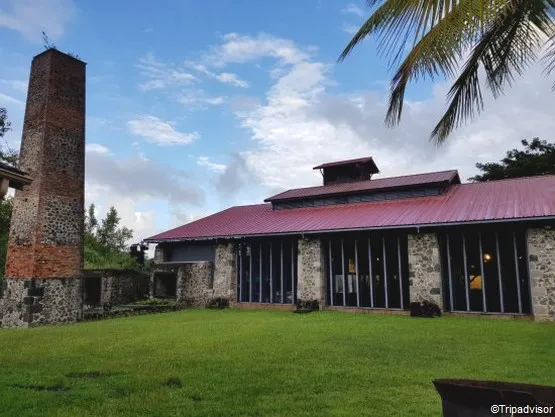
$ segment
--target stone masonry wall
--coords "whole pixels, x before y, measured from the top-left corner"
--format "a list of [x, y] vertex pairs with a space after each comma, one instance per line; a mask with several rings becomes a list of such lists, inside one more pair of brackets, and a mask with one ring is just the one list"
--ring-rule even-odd
[[171, 273], [176, 274], [176, 301], [180, 307], [205, 307], [210, 300], [214, 297], [214, 289], [209, 288], [211, 280], [213, 279], [213, 267], [212, 262], [191, 262], [175, 264], [160, 264], [155, 266], [150, 278], [150, 296], [154, 297], [155, 274], [160, 273]]
[[211, 262], [203, 262], [185, 263], [180, 266], [177, 279], [177, 300], [178, 304], [184, 307], [205, 307], [214, 295], [214, 290], [209, 288], [209, 283], [213, 277], [213, 266]]
[[69, 323], [81, 320], [82, 316], [82, 294], [81, 279], [54, 279], [50, 278], [41, 280], [6, 279], [3, 283], [3, 290], [4, 296], [0, 301], [0, 327], [32, 327], [47, 324]]
[[113, 305], [129, 303], [149, 296], [149, 276], [132, 270], [124, 270], [106, 269], [104, 270], [89, 270], [85, 271], [84, 280], [100, 280], [100, 305], [108, 302]]
[[530, 285], [532, 301], [532, 312], [536, 321], [555, 321], [555, 230], [535, 229], [529, 229], [527, 232], [527, 240], [529, 260], [530, 278]]
[[9, 238], [6, 268], [6, 276], [10, 278], [35, 279], [80, 277], [83, 265], [84, 205], [85, 110], [85, 63], [55, 50], [47, 50], [33, 59], [30, 76], [20, 156], [20, 168], [29, 174], [33, 180], [31, 184], [16, 192]]
[[415, 302], [430, 301], [436, 304], [443, 310], [441, 273], [439, 247], [437, 236], [433, 233], [408, 235], [409, 278], [410, 294], [410, 301]]
[[3, 326], [33, 326], [39, 324], [63, 323], [79, 320], [82, 315], [81, 291], [83, 262], [84, 218], [85, 112], [86, 63], [52, 48], [34, 57], [31, 67], [20, 151], [20, 168], [31, 176], [33, 182], [15, 193], [9, 238], [6, 266], [6, 290], [2, 298], [0, 314]]
[[233, 243], [222, 243], [217, 245], [215, 254], [214, 271], [214, 297], [221, 297], [229, 299], [231, 301], [236, 301], [236, 295], [237, 277], [236, 268], [236, 258], [235, 247]]
[[154, 263], [158, 264], [166, 261], [166, 255], [164, 246], [160, 244], [156, 244], [158, 245], [155, 247], [154, 258]]
[[298, 240], [298, 272], [297, 299], [300, 301], [318, 301], [320, 306], [323, 307], [325, 303], [325, 281], [324, 276], [325, 272], [321, 240], [318, 238], [302, 238]]

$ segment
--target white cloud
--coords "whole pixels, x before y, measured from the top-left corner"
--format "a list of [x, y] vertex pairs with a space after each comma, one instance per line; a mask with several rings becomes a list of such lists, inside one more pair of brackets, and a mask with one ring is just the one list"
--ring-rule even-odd
[[[401, 125], [393, 129], [385, 128], [383, 121], [387, 105], [386, 88], [379, 92], [355, 91], [343, 95], [331, 94], [327, 87], [334, 84], [327, 65], [305, 56], [302, 60], [291, 62], [266, 49], [266, 56], [258, 51], [248, 59], [277, 58], [280, 71], [273, 71], [274, 85], [267, 91], [264, 104], [249, 108], [234, 109], [241, 124], [250, 134], [252, 145], [239, 155], [249, 173], [263, 189], [254, 193], [321, 184], [320, 174], [310, 169], [319, 163], [369, 155], [374, 156], [383, 177], [446, 169], [458, 169], [463, 180], [477, 173], [474, 163], [500, 160], [508, 149], [520, 146], [520, 140], [537, 136], [552, 140], [551, 133], [555, 128], [555, 119], [551, 118], [550, 110], [555, 103], [555, 96], [550, 89], [552, 80], [546, 79], [538, 68], [533, 68], [508, 91], [506, 96], [496, 101], [486, 95], [486, 111], [472, 123], [456, 131], [443, 146], [438, 148], [428, 141], [429, 134], [445, 109], [445, 97], [449, 84], [436, 85], [429, 99], [418, 102], [407, 100]], [[291, 42], [289, 56], [303, 56], [303, 51]], [[235, 34], [223, 41], [234, 42], [246, 38]], [[235, 187], [247, 187], [247, 181], [236, 181]], [[236, 53], [245, 61], [247, 55]], [[261, 199], [267, 196], [261, 194], [256, 197]], [[279, 44], [287, 43], [278, 39]]]
[[144, 91], [149, 91], [159, 89], [165, 89], [174, 86], [185, 85], [189, 85], [199, 81], [197, 77], [181, 69], [157, 60], [153, 54], [149, 53], [144, 57], [140, 58], [136, 67], [140, 69], [141, 75], [147, 79], [147, 80], [139, 85], [139, 88]]
[[26, 39], [32, 42], [38, 43], [42, 41], [42, 31], [46, 32], [50, 39], [55, 40], [61, 37], [64, 32], [64, 28], [71, 19], [75, 11], [75, 6], [72, 0], [12, 0], [4, 1], [0, 6], [0, 26], [20, 32]]
[[354, 35], [358, 32], [359, 28], [360, 27], [355, 25], [349, 24], [343, 24], [341, 28], [343, 32], [344, 32], [350, 35]]
[[225, 84], [228, 84], [237, 87], [246, 88], [250, 85], [246, 81], [241, 79], [235, 74], [233, 73], [223, 72], [214, 76], [219, 81]]
[[2, 79], [0, 82], [4, 85], [6, 85], [12, 89], [19, 92], [26, 93], [27, 91], [28, 85], [27, 81], [21, 80], [8, 80]]
[[86, 146], [86, 152], [90, 152], [107, 155], [111, 155], [113, 153], [105, 146], [100, 144], [94, 143], [87, 143]]
[[208, 168], [208, 169], [217, 173], [222, 173], [226, 171], [227, 166], [223, 164], [214, 163], [210, 161], [208, 157], [202, 156], [197, 159], [197, 165]]
[[364, 10], [359, 6], [357, 4], [351, 3], [347, 5], [340, 11], [343, 13], [348, 14], [352, 14], [362, 18], [363, 17], [365, 16]]
[[222, 96], [208, 96], [201, 88], [196, 90], [192, 90], [186, 91], [179, 95], [177, 99], [178, 102], [184, 105], [189, 109], [202, 109], [206, 108], [206, 105], [216, 106], [217, 105], [222, 105], [226, 100], [226, 98]]
[[221, 96], [216, 96], [218, 97], [214, 97], [208, 98], [206, 99], [206, 103], [213, 105], [220, 105], [224, 103], [225, 101], [225, 97]]
[[152, 115], [144, 115], [132, 120], [128, 121], [127, 125], [131, 133], [146, 138], [149, 142], [160, 145], [165, 145], [167, 146], [189, 144], [200, 137], [199, 136], [198, 132], [185, 133], [178, 131], [175, 127], [175, 122], [168, 121], [164, 121]]
[[227, 72], [217, 73], [211, 71], [204, 65], [200, 63], [191, 61], [186, 61], [185, 65], [209, 77], [216, 79], [222, 83], [242, 88], [246, 88], [250, 85], [247, 81], [243, 80], [236, 74]]
[[231, 63], [247, 63], [261, 58], [272, 57], [277, 59], [284, 64], [294, 64], [300, 62], [309, 58], [311, 50], [304, 51], [297, 47], [293, 41], [276, 37], [271, 35], [262, 33], [256, 36], [241, 36], [235, 33], [231, 33], [223, 36], [223, 44], [211, 48], [210, 52], [203, 56], [203, 63], [217, 67], [223, 67]]
[[24, 101], [3, 93], [0, 93], [0, 103], [14, 104], [18, 106], [24, 107], [25, 105]]

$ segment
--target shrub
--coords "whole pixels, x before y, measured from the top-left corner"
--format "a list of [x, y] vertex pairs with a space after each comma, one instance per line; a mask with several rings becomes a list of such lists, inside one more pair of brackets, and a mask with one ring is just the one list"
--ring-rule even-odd
[[296, 309], [295, 312], [298, 313], [306, 313], [319, 310], [319, 302], [316, 300], [298, 300], [296, 305]]
[[410, 305], [410, 315], [413, 317], [428, 317], [428, 318], [441, 316], [441, 310], [438, 305], [428, 300], [420, 302], [412, 302]]
[[217, 297], [210, 300], [207, 305], [207, 308], [214, 309], [222, 309], [227, 308], [230, 306], [229, 299], [222, 297]]

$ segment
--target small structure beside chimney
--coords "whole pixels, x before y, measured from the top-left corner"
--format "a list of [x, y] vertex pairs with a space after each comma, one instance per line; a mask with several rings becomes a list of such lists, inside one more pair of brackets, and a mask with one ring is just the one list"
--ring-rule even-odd
[[23, 186], [30, 184], [32, 180], [26, 173], [18, 169], [6, 164], [0, 162], [0, 201], [5, 197], [7, 193], [9, 188], [13, 188], [17, 190], [23, 189]]

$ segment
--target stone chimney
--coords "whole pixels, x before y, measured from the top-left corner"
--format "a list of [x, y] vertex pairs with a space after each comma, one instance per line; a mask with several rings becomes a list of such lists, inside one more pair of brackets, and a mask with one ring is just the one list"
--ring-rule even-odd
[[86, 63], [52, 48], [34, 57], [32, 61], [20, 154], [20, 168], [33, 179], [32, 183], [17, 191], [15, 195], [9, 239], [3, 297], [0, 301], [0, 320], [3, 327], [22, 327], [78, 321], [82, 316], [81, 280], [83, 264], [84, 212], [85, 100]]

